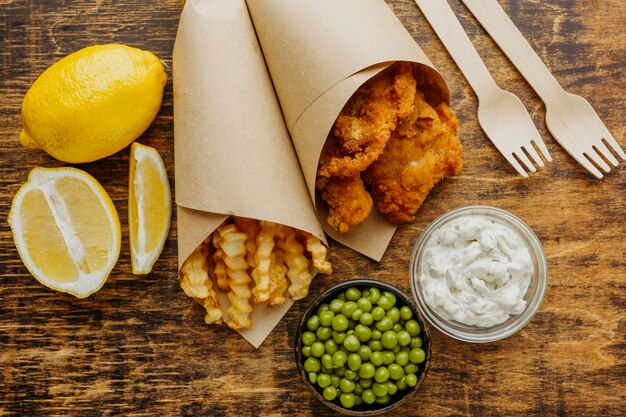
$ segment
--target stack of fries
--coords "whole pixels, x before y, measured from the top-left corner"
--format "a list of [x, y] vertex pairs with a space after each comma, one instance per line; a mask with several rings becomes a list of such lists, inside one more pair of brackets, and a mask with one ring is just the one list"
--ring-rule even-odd
[[270, 222], [232, 216], [212, 233], [185, 261], [180, 271], [180, 284], [186, 295], [198, 301], [206, 310], [204, 321], [208, 324], [223, 324], [223, 311], [218, 301], [217, 289], [226, 292], [230, 305], [227, 310], [229, 318], [226, 324], [233, 329], [241, 329], [251, 326], [252, 301], [256, 303], [266, 302], [269, 307], [285, 303], [289, 295], [294, 301], [307, 296], [313, 274], [310, 267], [309, 255], [315, 269], [319, 272], [327, 275], [332, 273], [332, 265], [327, 260], [327, 248], [314, 236], [290, 227]]

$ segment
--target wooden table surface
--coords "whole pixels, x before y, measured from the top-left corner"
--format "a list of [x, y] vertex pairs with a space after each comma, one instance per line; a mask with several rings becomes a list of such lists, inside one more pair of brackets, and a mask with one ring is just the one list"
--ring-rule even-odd
[[[47, 290], [31, 277], [18, 257], [6, 219], [14, 195], [32, 168], [64, 166], [42, 152], [18, 146], [21, 101], [29, 86], [44, 69], [63, 56], [91, 44], [117, 42], [151, 50], [170, 65], [181, 5], [179, 0], [146, 1], [132, 0], [47, 1], [1, 0], [0, 11], [0, 415], [98, 415], [322, 416], [334, 414], [305, 390], [297, 375], [292, 350], [297, 322], [311, 298], [332, 284], [360, 276], [388, 281], [408, 293], [408, 265], [412, 244], [430, 222], [445, 211], [467, 204], [487, 204], [507, 209], [527, 222], [542, 241], [550, 268], [547, 295], [538, 313], [521, 332], [505, 340], [484, 345], [461, 343], [433, 330], [433, 361], [429, 375], [416, 398], [389, 415], [441, 416], [480, 415], [624, 415], [625, 402], [626, 346], [626, 224], [624, 163], [601, 181], [593, 178], [558, 146], [545, 127], [543, 104], [458, 0], [450, 2], [499, 85], [521, 96], [555, 161], [528, 179], [518, 177], [483, 134], [476, 120], [477, 99], [413, 1], [393, 0], [387, 2], [443, 74], [452, 92], [452, 106], [460, 119], [465, 166], [463, 173], [438, 185], [420, 210], [414, 223], [399, 228], [381, 263], [377, 263], [331, 241], [334, 276], [315, 279], [309, 297], [294, 306], [257, 351], [229, 328], [214, 328], [203, 325], [201, 308], [185, 296], [177, 283], [177, 232], [175, 216], [163, 254], [150, 276], [138, 277], [131, 275], [126, 223], [127, 203], [128, 148], [102, 161], [80, 166], [100, 180], [119, 210], [124, 235], [120, 260], [102, 290], [85, 300]], [[621, 0], [529, 0], [500, 2], [565, 88], [588, 98], [618, 142], [624, 147], [625, 24], [626, 4]], [[152, 127], [138, 140], [157, 148], [163, 157], [173, 186], [174, 162], [171, 65], [162, 108]]]

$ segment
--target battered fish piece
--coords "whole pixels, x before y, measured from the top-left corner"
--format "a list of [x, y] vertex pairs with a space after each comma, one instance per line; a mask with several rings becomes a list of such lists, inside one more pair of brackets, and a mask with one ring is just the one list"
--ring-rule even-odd
[[327, 202], [329, 211], [327, 220], [329, 225], [341, 233], [347, 233], [353, 230], [367, 218], [372, 210], [373, 204], [372, 198], [365, 188], [361, 176], [357, 174], [356, 176], [341, 178], [333, 178], [329, 180], [321, 192], [322, 199]]
[[398, 224], [413, 221], [416, 212], [434, 186], [447, 176], [460, 174], [462, 167], [462, 146], [457, 135], [458, 123], [455, 115], [446, 103], [440, 103], [435, 110], [426, 102], [423, 93], [419, 92], [416, 96], [412, 115], [401, 121], [388, 142], [382, 154], [363, 174], [364, 181], [369, 185], [372, 196], [378, 209], [392, 222]]
[[342, 152], [320, 163], [318, 170], [318, 177], [352, 177], [362, 172], [374, 161], [379, 157], [397, 124], [399, 118], [407, 117], [411, 112], [416, 90], [416, 82], [412, 74], [412, 64], [404, 62], [398, 62], [382, 72], [363, 85], [348, 102], [335, 122], [334, 133], [339, 140]]

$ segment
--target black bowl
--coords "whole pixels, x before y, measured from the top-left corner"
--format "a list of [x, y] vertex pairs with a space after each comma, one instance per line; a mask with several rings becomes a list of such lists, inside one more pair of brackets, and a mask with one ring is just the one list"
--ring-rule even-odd
[[[308, 388], [316, 398], [330, 408], [342, 414], [353, 416], [371, 416], [385, 413], [406, 402], [416, 392], [423, 382], [429, 369], [431, 356], [431, 342], [429, 329], [426, 321], [411, 300], [398, 289], [381, 281], [366, 279], [357, 279], [343, 282], [327, 289], [316, 298], [307, 309], [300, 322], [297, 329], [295, 343], [295, 358], [299, 373]], [[382, 405], [374, 404], [369, 405], [364, 403], [351, 409], [346, 409], [337, 403], [326, 400], [322, 395], [321, 390], [310, 382], [303, 366], [305, 359], [302, 354], [302, 335], [307, 329], [306, 324], [309, 318], [316, 313], [319, 305], [332, 299], [335, 295], [348, 288], [353, 287], [368, 288], [374, 286], [383, 291], [389, 291], [396, 295], [397, 301], [396, 305], [406, 305], [412, 310], [414, 318], [420, 325], [422, 329], [420, 336], [423, 340], [422, 348], [426, 354], [425, 360], [420, 364], [417, 384], [413, 387], [405, 390], [398, 390], [391, 398], [390, 402]]]

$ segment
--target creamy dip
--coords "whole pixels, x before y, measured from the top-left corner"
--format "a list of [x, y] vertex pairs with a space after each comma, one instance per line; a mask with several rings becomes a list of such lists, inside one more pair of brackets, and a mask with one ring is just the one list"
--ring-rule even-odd
[[424, 300], [432, 310], [443, 318], [474, 326], [489, 327], [506, 321], [510, 315], [519, 314], [524, 310], [526, 303], [523, 299], [530, 283], [533, 270], [533, 262], [527, 246], [517, 232], [503, 224], [483, 215], [471, 215], [454, 219], [433, 232], [424, 247], [419, 276], [423, 290]]

